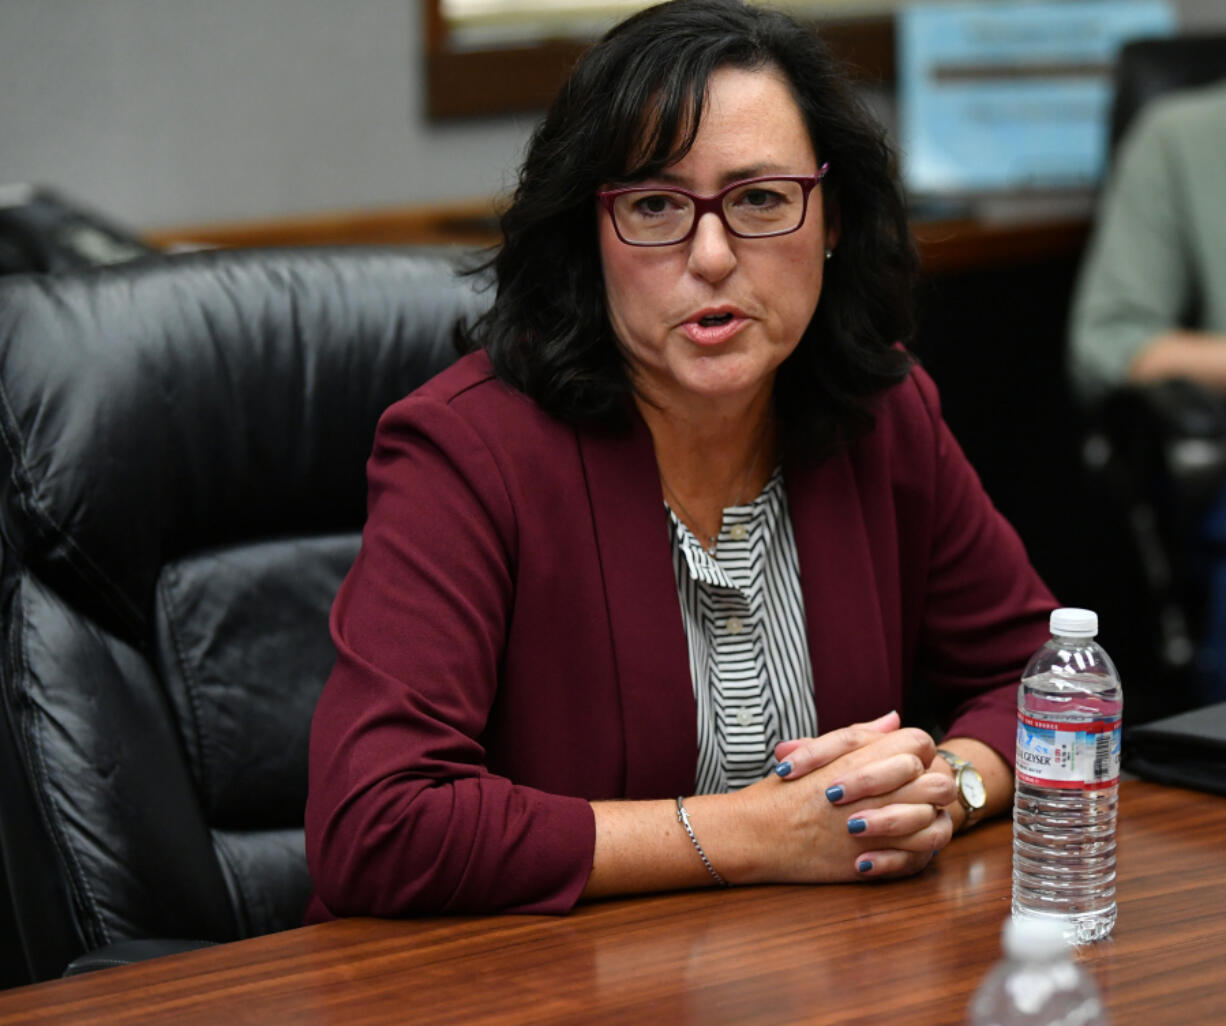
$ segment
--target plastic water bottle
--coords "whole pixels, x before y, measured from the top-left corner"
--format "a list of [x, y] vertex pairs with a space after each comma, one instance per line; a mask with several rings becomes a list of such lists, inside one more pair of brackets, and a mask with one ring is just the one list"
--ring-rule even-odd
[[1097, 614], [1086, 609], [1055, 609], [1050, 619], [1052, 637], [1026, 666], [1019, 689], [1015, 784], [1012, 910], [1014, 917], [1048, 919], [1061, 924], [1067, 942], [1081, 944], [1107, 937], [1116, 922], [1116, 827], [1121, 735], [1122, 693], [1118, 673], [1108, 654], [1093, 640], [1098, 630]]
[[1072, 959], [1061, 924], [1057, 920], [1022, 918], [1006, 920], [1003, 934], [1003, 945], [1006, 957], [989, 972], [973, 997], [968, 1010], [967, 1022], [972, 1026], [1106, 1026], [1108, 1019], [1094, 979]]

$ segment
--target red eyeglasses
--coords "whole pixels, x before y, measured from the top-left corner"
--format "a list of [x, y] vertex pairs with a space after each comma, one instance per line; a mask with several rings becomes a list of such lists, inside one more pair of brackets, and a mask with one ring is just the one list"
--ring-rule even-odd
[[706, 213], [715, 213], [729, 233], [739, 238], [762, 238], [788, 234], [799, 229], [805, 220], [809, 195], [829, 171], [829, 162], [822, 164], [816, 174], [760, 177], [733, 183], [714, 195], [702, 196], [681, 188], [633, 187], [599, 191], [596, 195], [609, 213], [618, 237], [623, 243], [634, 246], [666, 246], [686, 241], [695, 233], [699, 219]]

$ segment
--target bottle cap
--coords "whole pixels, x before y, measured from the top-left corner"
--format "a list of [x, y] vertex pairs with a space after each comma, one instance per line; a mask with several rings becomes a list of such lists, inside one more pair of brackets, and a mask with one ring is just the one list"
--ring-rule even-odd
[[1017, 961], [1041, 961], [1068, 956], [1065, 926], [1060, 920], [1027, 916], [1006, 918], [1002, 932], [1002, 945], [1007, 958]]
[[1098, 620], [1097, 613], [1091, 610], [1076, 608], [1060, 608], [1052, 611], [1050, 618], [1050, 632], [1054, 635], [1078, 637], [1095, 637], [1098, 632]]

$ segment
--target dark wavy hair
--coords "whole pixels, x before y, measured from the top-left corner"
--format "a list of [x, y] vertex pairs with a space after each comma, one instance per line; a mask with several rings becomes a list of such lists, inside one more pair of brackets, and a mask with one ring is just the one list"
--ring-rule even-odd
[[892, 156], [883, 132], [855, 95], [846, 75], [816, 34], [779, 12], [729, 0], [676, 0], [643, 10], [612, 29], [581, 58], [531, 139], [512, 202], [500, 219], [504, 243], [484, 269], [494, 271], [498, 289], [492, 306], [461, 339], [462, 348], [487, 350], [496, 374], [552, 414], [571, 423], [625, 425], [633, 383], [607, 316], [597, 232], [596, 190], [608, 184], [649, 178], [686, 155], [698, 132], [709, 76], [720, 67], [781, 70], [803, 115], [818, 159], [831, 164], [821, 189], [826, 215], [840, 225], [839, 245], [826, 269], [820, 303], [798, 346], [777, 372], [775, 399], [784, 444], [791, 454], [820, 459], [841, 441], [871, 428], [873, 396], [906, 377], [911, 358], [895, 344], [911, 337], [915, 256]]

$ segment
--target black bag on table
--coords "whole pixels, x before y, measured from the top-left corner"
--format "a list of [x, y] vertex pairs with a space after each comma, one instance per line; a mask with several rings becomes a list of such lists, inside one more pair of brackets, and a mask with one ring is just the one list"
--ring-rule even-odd
[[1127, 729], [1124, 736], [1123, 752], [1125, 769], [1144, 779], [1226, 795], [1226, 701]]

